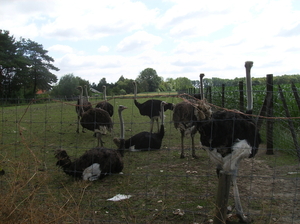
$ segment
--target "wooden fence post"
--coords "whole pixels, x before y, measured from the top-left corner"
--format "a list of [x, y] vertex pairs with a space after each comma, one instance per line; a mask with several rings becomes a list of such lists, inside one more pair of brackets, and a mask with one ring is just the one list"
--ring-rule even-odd
[[227, 215], [227, 207], [229, 195], [231, 180], [231, 175], [221, 171], [219, 174], [219, 178], [217, 194], [216, 203], [216, 208], [213, 224], [222, 224], [226, 223]]
[[212, 90], [211, 86], [208, 86], [207, 89], [206, 93], [206, 97], [204, 98], [208, 99], [208, 102], [211, 103], [212, 103], [212, 92], [211, 88]]
[[294, 83], [293, 84], [293, 81], [291, 85], [294, 96], [299, 110], [300, 112], [300, 100], [298, 92], [296, 87]]
[[[266, 85], [267, 91], [267, 97], [269, 100], [266, 113], [267, 117], [271, 117], [275, 116], [273, 114], [273, 74], [269, 74], [268, 73], [266, 82], [267, 81]], [[267, 149], [266, 154], [268, 155], [272, 155], [274, 154], [273, 149], [273, 126], [274, 122], [273, 119], [267, 119], [266, 124], [266, 131], [267, 145]]]

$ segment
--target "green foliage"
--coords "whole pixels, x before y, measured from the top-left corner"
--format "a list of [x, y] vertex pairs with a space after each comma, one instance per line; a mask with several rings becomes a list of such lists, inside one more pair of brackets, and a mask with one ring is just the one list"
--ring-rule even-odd
[[0, 53], [0, 58], [1, 78], [0, 80], [2, 89], [0, 91], [0, 95], [7, 97], [34, 97], [38, 89], [39, 90], [47, 90], [51, 89], [51, 85], [57, 81], [57, 77], [49, 71], [52, 70], [58, 71], [59, 69], [53, 65], [54, 59], [47, 55], [48, 51], [44, 49], [42, 45], [28, 39], [26, 40], [22, 38], [17, 43], [14, 38], [15, 37], [9, 35], [9, 32], [0, 30], [0, 40], [1, 44]]
[[158, 76], [156, 70], [155, 70], [151, 68], [147, 68], [140, 72], [140, 74], [136, 80], [138, 83], [139, 84], [138, 87], [139, 88], [141, 92], [155, 92], [157, 91], [162, 80], [161, 77]]
[[187, 90], [185, 89], [193, 88], [193, 86], [191, 80], [187, 79], [189, 78], [183, 77], [178, 77], [180, 78], [176, 78], [174, 82], [175, 82], [175, 89], [178, 91]]

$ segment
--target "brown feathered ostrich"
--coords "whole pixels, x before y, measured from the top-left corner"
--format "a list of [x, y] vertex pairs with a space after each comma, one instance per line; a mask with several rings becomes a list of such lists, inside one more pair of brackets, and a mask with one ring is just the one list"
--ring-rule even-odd
[[106, 87], [107, 86], [103, 85], [103, 101], [98, 103], [96, 106], [96, 108], [100, 108], [108, 112], [111, 117], [113, 116], [114, 110], [113, 106], [107, 101], [106, 94]]
[[102, 147], [104, 142], [103, 142], [101, 138], [102, 135], [106, 130], [111, 131], [113, 127], [113, 124], [110, 116], [109, 116], [108, 112], [99, 108], [92, 108], [87, 111], [83, 113], [81, 118], [80, 123], [82, 127], [94, 132], [94, 133], [98, 140], [98, 146], [97, 144], [98, 148], [101, 144]]
[[[137, 85], [135, 81], [133, 82], [134, 88], [134, 102], [135, 106], [139, 109], [140, 114], [144, 116], [148, 116], [151, 120], [150, 132], [153, 132], [153, 127], [155, 120], [157, 124], [157, 132], [159, 132], [159, 122], [158, 120], [160, 116], [161, 112], [161, 100], [154, 100], [156, 99], [147, 100], [146, 102], [142, 103], [140, 103], [136, 100], [137, 96]], [[167, 103], [164, 107], [164, 111], [173, 109], [173, 104], [171, 103]]]
[[[82, 86], [78, 86], [77, 88], [80, 92], [80, 94], [78, 98], [76, 107], [75, 108], [77, 115], [77, 128], [76, 132], [79, 133], [79, 129], [80, 121], [81, 118], [83, 113], [88, 110], [92, 108], [92, 106], [90, 102], [89, 103], [88, 98], [83, 96], [83, 90]], [[85, 132], [83, 127], [82, 132]]]
[[209, 115], [210, 117], [211, 111], [210, 106], [205, 103], [205, 101], [187, 100], [185, 100], [181, 102], [177, 104], [176, 104], [173, 110], [173, 118], [174, 126], [175, 128], [180, 130], [181, 136], [181, 153], [180, 158], [185, 158], [184, 151], [184, 137], [191, 137], [192, 143], [192, 155], [194, 158], [198, 158], [198, 156], [196, 156], [195, 149], [194, 137], [197, 132], [197, 123], [199, 120], [203, 120], [208, 119]]
[[124, 127], [122, 115], [122, 111], [127, 108], [121, 105], [120, 105], [118, 110], [121, 123], [121, 135], [120, 146], [118, 150], [110, 149], [102, 147], [93, 148], [87, 151], [80, 157], [72, 162], [66, 151], [60, 149], [55, 152], [55, 156], [58, 160], [56, 165], [61, 167], [65, 173], [74, 177], [92, 181], [102, 178], [113, 173], [120, 173], [123, 169], [124, 163], [123, 165], [124, 145]]
[[[211, 118], [197, 123], [197, 128], [200, 133], [200, 140], [205, 149], [208, 153], [211, 159], [217, 166], [217, 174], [221, 171], [231, 175], [236, 212], [241, 221], [247, 223], [251, 221], [244, 213], [241, 205], [237, 183], [237, 177], [239, 164], [242, 159], [254, 157], [257, 152], [259, 145], [261, 142], [259, 131], [256, 126], [256, 122], [247, 114], [243, 114], [238, 111], [217, 111], [212, 114]], [[247, 96], [248, 102], [247, 111], [250, 115], [252, 112], [252, 87], [249, 83], [249, 78], [251, 81], [250, 70], [254, 62], [247, 62], [245, 63], [247, 78]]]
[[[147, 132], [141, 132], [136, 134], [130, 138], [126, 140], [125, 141], [125, 149], [129, 149], [132, 151], [146, 151], [157, 150], [161, 148], [162, 142], [164, 135], [165, 132], [164, 127], [164, 106], [168, 104], [162, 100], [161, 104], [161, 108], [160, 110], [162, 111], [161, 116], [161, 123], [159, 132], [155, 133]], [[120, 143], [119, 139], [115, 138], [114, 139], [114, 143], [119, 147]]]

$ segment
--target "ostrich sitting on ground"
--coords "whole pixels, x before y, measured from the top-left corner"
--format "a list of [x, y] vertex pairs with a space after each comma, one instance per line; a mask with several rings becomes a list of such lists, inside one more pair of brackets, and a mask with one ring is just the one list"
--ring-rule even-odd
[[[80, 86], [77, 87], [77, 88], [80, 92], [79, 98], [78, 98], [76, 107], [75, 107], [77, 115], [77, 128], [76, 132], [79, 133], [79, 128], [80, 120], [82, 116], [83, 113], [92, 108], [92, 106], [90, 102], [88, 102], [88, 98], [83, 96], [83, 88]], [[83, 127], [82, 132], [85, 132]]]
[[184, 136], [191, 137], [192, 143], [192, 155], [194, 158], [198, 158], [195, 153], [195, 150], [194, 137], [197, 132], [197, 127], [196, 125], [198, 121], [203, 119], [207, 119], [210, 117], [211, 113], [210, 107], [202, 101], [196, 101], [192, 100], [188, 101], [183, 101], [175, 105], [174, 109], [173, 110], [173, 118], [174, 126], [177, 130], [179, 128], [181, 135], [181, 153], [180, 158], [185, 158], [184, 151]]
[[[161, 105], [161, 112], [162, 110], [161, 117], [161, 124], [160, 129], [158, 133], [145, 132], [141, 132], [137, 134], [126, 140], [125, 141], [125, 149], [129, 149], [133, 151], [141, 151], [156, 150], [161, 148], [162, 141], [164, 136], [164, 106], [168, 104], [162, 100]], [[121, 145], [118, 139], [114, 137], [114, 142], [117, 146]]]
[[99, 102], [96, 106], [96, 108], [100, 108], [108, 112], [111, 118], [113, 116], [114, 110], [113, 106], [108, 102], [107, 103], [106, 92], [106, 86], [103, 85], [103, 100], [105, 101]]
[[123, 165], [124, 145], [124, 127], [122, 115], [121, 113], [126, 107], [120, 105], [118, 110], [121, 123], [121, 135], [120, 146], [118, 150], [110, 149], [101, 147], [93, 148], [87, 151], [80, 157], [72, 162], [66, 151], [60, 149], [55, 152], [55, 156], [58, 160], [56, 165], [61, 167], [65, 173], [74, 177], [92, 181], [102, 178], [113, 173], [120, 173], [123, 169]]
[[[249, 115], [236, 111], [218, 111], [213, 113], [211, 118], [208, 120], [201, 121], [196, 124], [201, 136], [200, 140], [205, 149], [208, 153], [212, 161], [217, 164], [217, 171], [218, 175], [221, 170], [226, 173], [231, 175], [235, 204], [237, 215], [243, 222], [249, 222], [248, 218], [244, 215], [240, 200], [238, 188], [236, 178], [237, 180], [238, 168], [241, 159], [254, 157], [257, 152], [261, 140], [260, 135], [255, 123]], [[247, 112], [252, 113], [252, 94], [251, 85], [249, 85], [250, 76], [250, 72], [253, 62], [246, 62], [247, 84], [248, 89], [247, 94], [248, 101]]]
[[[153, 128], [154, 122], [155, 120], [157, 124], [157, 132], [159, 132], [159, 125], [158, 118], [160, 117], [161, 109], [161, 100], [155, 100], [153, 99], [145, 101], [147, 102], [141, 103], [140, 103], [136, 100], [137, 96], [137, 85], [135, 81], [133, 82], [134, 88], [134, 103], [139, 110], [140, 114], [144, 116], [147, 116], [151, 119], [151, 123], [150, 132], [153, 132]], [[167, 103], [164, 107], [164, 111], [168, 110], [166, 109], [172, 110], [173, 108], [173, 104], [171, 103]]]
[[103, 142], [101, 138], [103, 132], [107, 131], [105, 130], [111, 131], [113, 127], [113, 124], [110, 116], [109, 116], [108, 112], [99, 108], [92, 108], [87, 111], [83, 113], [80, 122], [82, 126], [82, 127], [94, 132], [98, 140], [98, 146], [97, 144], [98, 148], [100, 145], [103, 146]]

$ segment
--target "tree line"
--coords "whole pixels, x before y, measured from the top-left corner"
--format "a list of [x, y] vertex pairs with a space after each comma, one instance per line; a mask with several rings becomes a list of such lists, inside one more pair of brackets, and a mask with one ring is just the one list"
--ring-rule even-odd
[[53, 84], [57, 82], [57, 76], [50, 72], [51, 70], [58, 71], [59, 69], [53, 65], [54, 59], [48, 55], [48, 51], [44, 49], [42, 45], [35, 42], [29, 39], [20, 38], [17, 42], [14, 37], [9, 34], [9, 31], [0, 30], [0, 98], [18, 98], [16, 97], [24, 98], [34, 97], [37, 91], [38, 90], [50, 90]]
[[[125, 78], [122, 74], [116, 83], [107, 83], [106, 78], [102, 78], [99, 82], [90, 84], [90, 82], [72, 74], [67, 74], [63, 76], [58, 81], [57, 76], [50, 72], [60, 70], [53, 65], [54, 59], [48, 55], [48, 51], [44, 49], [42, 45], [35, 42], [29, 39], [20, 38], [17, 42], [14, 37], [9, 34], [10, 31], [0, 30], [0, 98], [30, 98], [35, 97], [38, 90], [45, 91], [53, 97], [59, 97], [72, 98], [78, 95], [76, 88], [79, 85], [83, 86], [86, 85], [95, 90], [101, 92], [105, 84], [108, 95], [124, 95], [133, 93], [133, 87], [132, 83], [134, 80]], [[158, 75], [155, 69], [151, 68], [146, 68], [139, 74], [135, 80], [138, 83], [138, 92], [163, 92], [184, 91], [188, 89], [194, 88], [198, 89], [200, 85], [200, 80], [191, 80], [186, 77], [180, 77], [175, 79], [171, 78], [164, 79]], [[203, 78], [204, 87], [211, 86], [220, 86], [224, 84], [227, 86], [236, 86], [240, 81], [244, 81], [245, 78], [226, 79], [216, 78]], [[300, 76], [296, 74], [292, 75], [275, 76], [273, 80], [275, 84], [287, 84], [292, 82], [296, 83], [300, 83]], [[265, 84], [266, 77], [260, 78], [252, 78], [253, 85], [258, 85]]]

